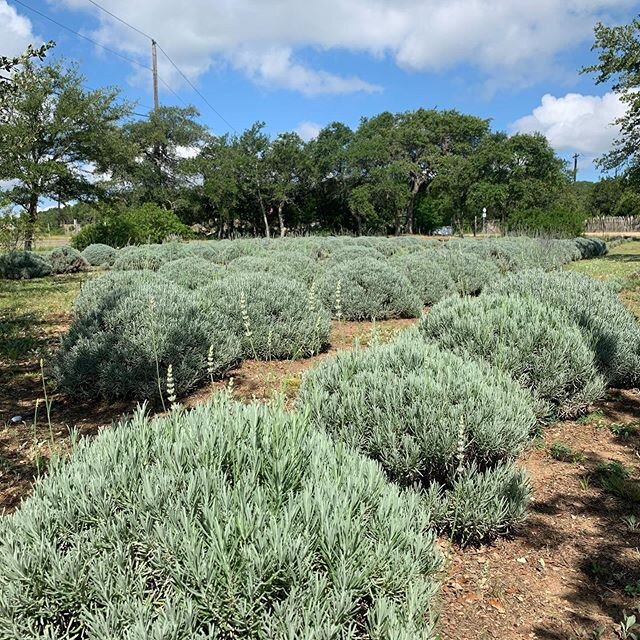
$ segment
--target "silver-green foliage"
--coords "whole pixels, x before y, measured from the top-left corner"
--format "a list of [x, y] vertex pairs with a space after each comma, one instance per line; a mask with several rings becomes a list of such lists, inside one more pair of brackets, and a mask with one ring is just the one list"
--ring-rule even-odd
[[426, 338], [437, 341], [443, 348], [480, 358], [507, 372], [524, 387], [530, 389], [540, 401], [539, 412], [549, 411], [563, 417], [575, 416], [584, 411], [590, 403], [601, 398], [604, 390], [604, 380], [597, 371], [594, 355], [577, 325], [563, 313], [551, 305], [525, 296], [489, 294], [474, 298], [447, 298], [437, 305], [421, 320], [420, 329]]
[[510, 533], [525, 521], [531, 488], [529, 476], [525, 471], [512, 462], [501, 462], [493, 467], [480, 469], [474, 464], [461, 468], [453, 477], [448, 489], [437, 483], [431, 483], [425, 494], [425, 502], [441, 533], [452, 533], [464, 544]]
[[634, 316], [625, 306], [608, 283], [598, 281], [585, 275], [567, 271], [547, 273], [537, 270], [528, 270], [504, 278], [493, 284], [490, 290], [497, 293], [514, 293], [542, 300], [563, 312], [578, 324], [595, 353], [598, 364], [610, 385], [620, 387], [633, 387], [640, 384], [640, 326]]
[[116, 258], [117, 250], [110, 246], [105, 244], [95, 243], [97, 244], [91, 244], [82, 251], [82, 254], [91, 266], [111, 266]]
[[202, 314], [214, 322], [219, 318], [219, 330], [228, 332], [241, 340], [243, 356], [258, 359], [285, 358], [299, 358], [318, 354], [327, 345], [330, 329], [330, 315], [318, 299], [314, 287], [308, 287], [297, 280], [289, 279], [269, 273], [258, 273], [230, 272], [223, 278], [206, 287], [199, 289], [195, 293]]
[[464, 358], [426, 342], [415, 332], [409, 331], [390, 344], [342, 352], [305, 373], [298, 401], [299, 407], [309, 412], [313, 423], [325, 429], [337, 439], [379, 461], [392, 479], [406, 485], [434, 480], [449, 482], [458, 466], [475, 462], [484, 466], [517, 456], [528, 441], [536, 423], [531, 396], [506, 374], [483, 363]]
[[156, 271], [165, 263], [174, 260], [191, 256], [192, 254], [187, 244], [173, 243], [165, 244], [154, 244], [135, 246], [129, 246], [119, 250], [113, 265], [113, 270], [137, 270], [146, 269]]
[[324, 304], [331, 309], [333, 316], [349, 320], [361, 320], [418, 317], [422, 308], [422, 303], [407, 276], [384, 261], [369, 257], [363, 257], [352, 260], [343, 261], [333, 265], [328, 265], [319, 279], [319, 293]]
[[53, 249], [49, 254], [47, 258], [52, 268], [52, 273], [57, 274], [73, 273], [86, 270], [90, 265], [87, 259], [77, 250], [70, 246], [61, 246]]
[[385, 261], [385, 255], [372, 246], [363, 244], [350, 244], [346, 246], [335, 242], [335, 248], [326, 261], [327, 269], [341, 263], [361, 258], [367, 258]]
[[0, 254], [0, 278], [7, 279], [29, 279], [43, 277], [51, 274], [52, 270], [50, 263], [45, 259], [36, 253], [29, 251], [13, 251]]
[[191, 255], [217, 264], [220, 260], [221, 247], [219, 245], [222, 243], [215, 241], [199, 241], [197, 242], [193, 242], [188, 244], [190, 256]]
[[500, 270], [495, 261], [489, 258], [479, 256], [474, 252], [451, 248], [447, 251], [437, 250], [424, 251], [434, 263], [438, 263], [447, 269], [456, 286], [457, 291], [461, 294], [477, 294], [486, 286], [500, 276]]
[[224, 329], [224, 316], [220, 315], [213, 319], [204, 315], [192, 293], [151, 272], [117, 273], [113, 272], [95, 279], [85, 284], [76, 304], [76, 317], [70, 329], [63, 337], [55, 363], [55, 377], [63, 390], [73, 396], [100, 396], [106, 398], [129, 398], [158, 400], [164, 392], [167, 367], [172, 364], [175, 389], [179, 395], [189, 390], [208, 375], [221, 375], [237, 362], [240, 355], [240, 342], [234, 334]]
[[466, 253], [472, 253], [479, 257], [493, 260], [502, 272], [517, 271], [528, 268], [541, 268], [547, 270], [556, 269], [568, 263], [581, 257], [574, 241], [523, 237], [486, 238], [480, 241], [471, 239], [453, 240], [447, 243], [445, 247]]
[[424, 251], [418, 250], [413, 252], [396, 255], [390, 259], [390, 263], [406, 275], [420, 299], [424, 305], [431, 305], [436, 303], [446, 296], [456, 292], [456, 285], [446, 264], [441, 260], [433, 260], [433, 251]]
[[600, 239], [596, 238], [579, 237], [574, 240], [575, 244], [583, 259], [587, 259], [607, 254], [607, 243]]
[[308, 413], [312, 423], [329, 433], [333, 438], [378, 461], [391, 479], [403, 485], [412, 485], [421, 489], [438, 530], [449, 532], [464, 542], [478, 541], [510, 531], [523, 520], [529, 493], [527, 476], [509, 462], [524, 449], [536, 424], [531, 396], [506, 374], [484, 363], [463, 358], [422, 340], [416, 332], [409, 331], [392, 344], [341, 353], [305, 374], [297, 407]]
[[316, 277], [319, 265], [316, 261], [305, 255], [295, 251], [274, 251], [268, 254], [251, 256], [241, 256], [228, 263], [228, 269], [235, 272], [254, 273], [271, 273], [278, 276], [295, 279], [307, 284], [311, 283]]
[[224, 267], [221, 266], [199, 257], [186, 257], [164, 263], [158, 270], [158, 273], [174, 283], [191, 290], [207, 285], [216, 279], [222, 277], [224, 273]]
[[105, 431], [93, 443], [81, 442], [69, 463], [55, 466], [17, 513], [0, 521], [0, 626], [4, 640], [41, 637], [53, 640], [76, 640], [82, 638], [125, 638], [129, 640], [215, 638], [269, 640], [312, 638], [427, 640], [436, 637], [430, 612], [436, 592], [435, 576], [441, 564], [424, 501], [414, 492], [404, 492], [388, 484], [378, 466], [311, 430], [303, 417], [258, 405], [246, 406], [219, 399], [187, 413], [179, 410], [154, 421], [137, 414], [130, 422]]

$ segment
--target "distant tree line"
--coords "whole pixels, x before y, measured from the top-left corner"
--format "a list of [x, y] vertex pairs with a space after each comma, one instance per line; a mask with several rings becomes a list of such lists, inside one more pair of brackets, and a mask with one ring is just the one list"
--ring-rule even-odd
[[[199, 122], [196, 108], [162, 107], [139, 119], [116, 88], [89, 90], [75, 67], [61, 62], [41, 63], [42, 51], [4, 62], [11, 67], [10, 79], [0, 85], [0, 180], [5, 184], [1, 197], [8, 206], [25, 211], [28, 247], [38, 227], [55, 227], [76, 219], [83, 224], [105, 221], [144, 206], [148, 218], [150, 204], [174, 214], [184, 224], [197, 225], [214, 237], [250, 234], [270, 236], [309, 231], [394, 234], [432, 231], [443, 224], [470, 231], [481, 224], [482, 209], [504, 229], [526, 229], [572, 233], [580, 230], [586, 216], [636, 208], [640, 199], [628, 176], [604, 180], [594, 187], [573, 183], [568, 168], [541, 134], [508, 134], [491, 130], [490, 121], [451, 110], [422, 109], [363, 118], [355, 130], [338, 121], [325, 126], [312, 141], [305, 142], [293, 131], [269, 137], [261, 121], [239, 134], [215, 135]], [[45, 199], [61, 203], [57, 210], [39, 211]]]

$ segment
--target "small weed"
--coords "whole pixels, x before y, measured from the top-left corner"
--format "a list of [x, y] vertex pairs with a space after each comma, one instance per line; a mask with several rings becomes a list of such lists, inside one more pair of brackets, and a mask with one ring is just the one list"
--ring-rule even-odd
[[586, 490], [590, 489], [592, 485], [591, 484], [590, 478], [587, 476], [585, 476], [581, 478], [579, 483], [582, 490]]
[[578, 424], [591, 424], [600, 422], [604, 417], [604, 413], [601, 411], [595, 411], [583, 416], [574, 421]]
[[607, 463], [601, 463], [595, 468], [594, 473], [598, 475], [612, 477], [616, 477], [622, 479], [627, 479], [629, 476], [629, 471], [623, 464], [618, 461], [611, 461]]
[[597, 561], [592, 561], [589, 566], [589, 572], [594, 578], [607, 581], [610, 577], [610, 573], [609, 568]]
[[621, 463], [617, 461], [611, 461], [611, 462], [599, 464], [595, 469], [594, 474], [598, 480], [600, 485], [604, 490], [626, 502], [634, 504], [640, 503], [640, 482], [630, 479], [630, 474], [628, 469]]
[[640, 626], [637, 622], [636, 614], [629, 614], [625, 611], [623, 611], [623, 618], [618, 627], [618, 635], [623, 640], [640, 640]]
[[636, 531], [640, 530], [640, 520], [635, 515], [631, 514], [631, 515], [623, 517], [622, 520], [626, 526], [629, 531]]
[[282, 380], [281, 387], [282, 392], [288, 397], [290, 398], [294, 397], [298, 394], [302, 380], [301, 376], [297, 375], [290, 375]]
[[613, 435], [623, 440], [626, 440], [638, 433], [638, 429], [637, 425], [633, 424], [628, 424], [624, 425], [622, 424], [614, 423], [608, 426]]
[[546, 445], [545, 441], [544, 441], [543, 437], [539, 436], [537, 436], [533, 441], [533, 445], [536, 449], [541, 450], [545, 449]]
[[627, 584], [624, 589], [625, 593], [630, 596], [635, 598], [640, 596], [640, 580], [637, 580], [635, 583]]
[[555, 441], [550, 448], [550, 453], [551, 457], [559, 461], [575, 463], [580, 462], [584, 460], [584, 454], [573, 451], [567, 444]]

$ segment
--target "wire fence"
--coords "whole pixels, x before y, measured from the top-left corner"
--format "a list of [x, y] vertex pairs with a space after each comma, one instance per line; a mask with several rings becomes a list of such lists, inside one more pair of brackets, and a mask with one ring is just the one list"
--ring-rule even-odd
[[589, 233], [629, 232], [636, 232], [640, 231], [640, 216], [602, 216], [600, 217], [592, 217], [587, 221], [586, 230]]

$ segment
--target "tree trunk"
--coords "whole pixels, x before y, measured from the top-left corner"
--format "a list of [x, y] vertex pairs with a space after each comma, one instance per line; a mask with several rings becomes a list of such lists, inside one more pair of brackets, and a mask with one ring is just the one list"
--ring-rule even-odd
[[25, 250], [29, 251], [32, 250], [34, 242], [35, 232], [37, 221], [37, 211], [38, 197], [36, 193], [32, 192], [30, 196], [27, 212], [28, 214], [28, 219], [24, 245]]
[[278, 210], [277, 210], [280, 229], [280, 237], [284, 238], [287, 230], [284, 223], [283, 208], [284, 210], [284, 202], [280, 202], [278, 205]]
[[260, 205], [263, 217], [264, 224], [265, 228], [265, 234], [266, 238], [270, 238], [271, 237], [270, 232], [270, 228], [268, 219], [266, 209], [262, 200], [262, 198], [260, 198]]
[[422, 181], [415, 179], [412, 185], [410, 200], [407, 209], [406, 214], [405, 233], [409, 234], [413, 234], [414, 213], [416, 197], [419, 192], [422, 185]]
[[352, 211], [352, 214], [355, 220], [356, 224], [356, 235], [361, 237], [362, 233], [362, 224], [361, 217], [354, 211]]

